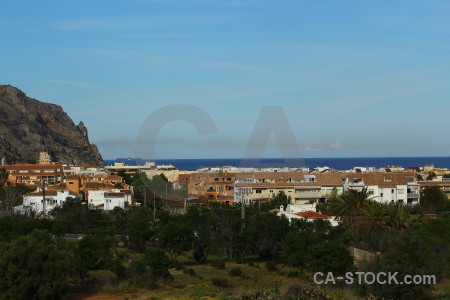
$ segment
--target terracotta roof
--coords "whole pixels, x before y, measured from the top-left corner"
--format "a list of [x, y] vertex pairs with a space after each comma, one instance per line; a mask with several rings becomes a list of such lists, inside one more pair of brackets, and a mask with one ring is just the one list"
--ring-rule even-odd
[[326, 215], [325, 215], [312, 211], [307, 211], [303, 212], [295, 213], [295, 215], [305, 218], [310, 219], [318, 218], [322, 218], [326, 219], [330, 217]]
[[317, 182], [310, 183], [290, 182], [273, 182], [275, 183], [269, 182], [266, 182], [262, 183], [236, 183], [235, 186], [240, 187], [252, 187], [256, 188], [260, 187], [264, 188], [265, 187], [295, 187], [304, 186], [302, 187], [309, 186], [314, 187], [321, 186], [321, 184]]
[[[43, 196], [43, 192], [41, 191], [35, 191], [37, 192], [33, 192], [23, 195], [26, 196]], [[58, 191], [56, 190], [46, 190], [45, 193], [46, 196], [56, 196]], [[69, 191], [69, 195], [72, 196], [77, 196], [78, 194], [72, 191]]]
[[419, 185], [424, 186], [445, 186], [449, 185], [450, 187], [450, 181], [418, 181]]
[[94, 189], [105, 188], [112, 189], [114, 186], [112, 184], [100, 182], [96, 182], [92, 181], [93, 182], [88, 182], [85, 184], [85, 188], [88, 189]]

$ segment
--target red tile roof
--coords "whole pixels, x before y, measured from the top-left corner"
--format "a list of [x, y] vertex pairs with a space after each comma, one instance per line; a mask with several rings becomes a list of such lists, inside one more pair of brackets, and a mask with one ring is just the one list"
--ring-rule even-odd
[[322, 218], [326, 219], [330, 217], [326, 215], [325, 215], [312, 211], [307, 211], [303, 212], [295, 213], [295, 215], [305, 218], [311, 219], [316, 218]]

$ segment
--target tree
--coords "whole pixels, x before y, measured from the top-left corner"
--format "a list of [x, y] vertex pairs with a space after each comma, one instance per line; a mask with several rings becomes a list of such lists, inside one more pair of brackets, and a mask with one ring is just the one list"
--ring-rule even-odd
[[247, 240], [251, 242], [249, 244], [253, 250], [254, 249], [259, 256], [264, 259], [271, 259], [279, 257], [282, 252], [283, 237], [289, 229], [289, 220], [285, 217], [280, 217], [273, 213], [263, 213], [261, 214], [257, 214], [248, 226], [247, 225], [246, 232]]
[[281, 191], [277, 194], [272, 196], [269, 201], [261, 204], [261, 205], [258, 203], [261, 207], [261, 211], [266, 212], [272, 209], [279, 209], [282, 205], [285, 209], [289, 203], [290, 205], [291, 199], [291, 197], [286, 195], [283, 191]]
[[113, 237], [105, 232], [99, 231], [92, 234], [86, 235], [79, 241], [74, 249], [74, 257], [73, 261], [75, 270], [83, 281], [86, 278], [88, 271], [100, 269], [108, 269], [111, 267], [113, 255], [112, 249], [114, 242]]
[[191, 247], [193, 239], [193, 234], [192, 230], [188, 225], [180, 223], [171, 222], [167, 224], [160, 227], [158, 237], [159, 245], [170, 253], [175, 260], [178, 256], [184, 252], [189, 250]]
[[196, 262], [201, 263], [205, 262], [214, 243], [215, 236], [213, 230], [214, 223], [210, 210], [206, 207], [201, 206], [197, 205], [193, 205], [188, 207], [186, 214], [184, 216], [185, 223], [190, 226], [193, 233], [193, 256]]
[[128, 218], [125, 231], [128, 237], [129, 245], [134, 250], [142, 252], [144, 251], [147, 243], [151, 241], [155, 234], [155, 225], [153, 221], [153, 218], [149, 211], [144, 207], [132, 207], [128, 212]]
[[435, 213], [444, 210], [448, 204], [447, 196], [443, 193], [439, 186], [428, 186], [422, 191], [420, 199], [420, 204], [423, 209], [425, 213]]
[[23, 199], [23, 195], [31, 191], [31, 189], [25, 185], [19, 184], [15, 186], [10, 186], [8, 185], [4, 186], [0, 186], [0, 208], [8, 212], [12, 212], [15, 206], [22, 204]]
[[12, 299], [62, 299], [66, 294], [68, 283], [68, 278], [70, 258], [69, 252], [65, 250], [64, 243], [51, 236], [48, 232], [40, 230], [35, 230], [29, 235], [20, 237], [12, 242], [0, 244], [0, 291], [3, 292]]
[[433, 179], [437, 177], [437, 174], [434, 172], [433, 172], [429, 174], [426, 179], [427, 181], [431, 181]]
[[57, 223], [58, 233], [86, 233], [105, 224], [108, 220], [108, 215], [102, 210], [96, 209], [82, 204], [81, 200], [77, 198], [68, 197], [64, 203], [60, 206], [55, 207], [50, 214], [55, 220], [55, 226]]
[[[407, 231], [395, 232], [395, 234], [385, 235], [381, 242], [380, 256], [372, 262], [369, 262], [366, 266], [362, 266], [362, 271], [377, 273], [381, 272], [390, 273], [398, 273], [397, 278], [400, 282], [407, 275], [438, 275], [436, 266], [443, 263], [432, 251], [422, 246], [421, 238]], [[367, 291], [375, 295], [380, 299], [397, 299], [401, 300], [418, 299], [429, 299], [432, 288], [430, 284], [416, 284], [412, 285], [392, 284], [388, 284], [382, 285], [375, 282], [375, 284], [366, 286]]]
[[336, 242], [322, 241], [312, 247], [311, 252], [311, 258], [310, 265], [313, 271], [326, 273], [331, 272], [336, 275], [340, 275], [354, 270], [354, 259], [347, 248]]
[[132, 262], [129, 269], [132, 281], [137, 285], [142, 287], [151, 288], [156, 288], [156, 281], [161, 278], [171, 278], [171, 275], [169, 271], [174, 265], [173, 261], [165, 255], [164, 250], [159, 248], [151, 248], [145, 253], [144, 257], [141, 258]]
[[363, 206], [372, 198], [372, 194], [368, 192], [367, 188], [365, 187], [361, 190], [349, 189], [341, 194], [338, 198], [333, 204], [335, 213], [340, 216], [350, 225], [354, 224], [355, 219], [360, 213]]
[[119, 170], [117, 173], [117, 175], [122, 177], [125, 184], [131, 185], [132, 183], [131, 177], [129, 173], [125, 173], [127, 172], [124, 170]]
[[8, 174], [5, 168], [0, 168], [0, 187], [3, 187], [6, 183], [8, 179]]

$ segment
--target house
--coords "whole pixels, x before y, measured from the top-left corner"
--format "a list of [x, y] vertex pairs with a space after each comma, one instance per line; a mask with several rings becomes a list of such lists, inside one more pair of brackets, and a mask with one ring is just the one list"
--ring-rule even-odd
[[89, 205], [99, 209], [108, 210], [112, 210], [117, 207], [124, 209], [130, 204], [129, 200], [131, 196], [131, 192], [129, 191], [115, 189], [111, 191], [99, 190], [90, 190], [87, 195], [87, 201]]
[[15, 212], [23, 214], [27, 214], [46, 215], [50, 212], [56, 207], [62, 205], [69, 196], [75, 198], [79, 196], [78, 194], [68, 190], [48, 191], [39, 190], [39, 191], [32, 192], [24, 195], [23, 198], [23, 204], [14, 208]]
[[277, 212], [278, 217], [279, 216], [285, 216], [288, 220], [297, 219], [301, 219], [305, 220], [309, 222], [314, 222], [314, 221], [319, 219], [327, 221], [329, 221], [332, 227], [340, 225], [339, 224], [339, 223], [335, 217], [328, 216], [314, 211], [308, 210], [299, 212], [291, 211], [289, 205], [288, 206], [285, 212], [283, 205]]

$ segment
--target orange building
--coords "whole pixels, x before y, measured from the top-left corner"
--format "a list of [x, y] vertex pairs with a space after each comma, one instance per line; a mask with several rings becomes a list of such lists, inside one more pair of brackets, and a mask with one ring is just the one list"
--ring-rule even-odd
[[178, 179], [185, 183], [187, 182], [188, 190], [188, 194], [191, 196], [205, 197], [208, 201], [213, 202], [222, 202], [231, 204], [234, 203], [234, 184], [236, 176], [235, 173], [221, 172], [216, 173], [193, 173], [189, 180], [185, 177]]
[[11, 165], [1, 166], [7, 171], [8, 175], [8, 183], [14, 185], [19, 184], [23, 184], [29, 186], [40, 186], [43, 182], [53, 184], [57, 184], [63, 181], [63, 164], [41, 164], [37, 165], [33, 164], [17, 164], [15, 165]]

